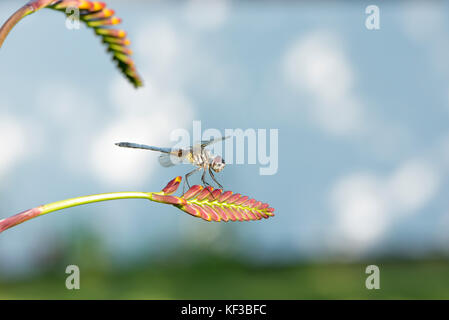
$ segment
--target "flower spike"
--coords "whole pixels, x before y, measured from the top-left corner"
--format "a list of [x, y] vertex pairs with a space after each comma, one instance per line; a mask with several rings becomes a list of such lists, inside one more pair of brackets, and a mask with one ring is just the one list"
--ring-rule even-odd
[[9, 32], [22, 18], [43, 8], [47, 8], [63, 12], [68, 15], [72, 13], [67, 13], [66, 9], [73, 8], [78, 9], [80, 14], [80, 21], [82, 21], [98, 35], [102, 38], [102, 42], [107, 46], [107, 51], [111, 52], [112, 58], [116, 63], [122, 74], [137, 88], [143, 85], [142, 81], [131, 58], [132, 52], [128, 47], [131, 43], [126, 37], [126, 32], [122, 30], [110, 27], [121, 23], [122, 20], [114, 15], [114, 10], [107, 8], [105, 2], [81, 0], [31, 0], [10, 17], [0, 29], [0, 49]]
[[136, 198], [150, 200], [156, 202], [172, 205], [189, 214], [207, 221], [222, 221], [226, 222], [231, 221], [245, 221], [266, 219], [270, 217], [274, 216], [274, 209], [267, 204], [241, 195], [237, 193], [233, 193], [229, 191], [224, 192], [220, 189], [214, 189], [210, 187], [203, 188], [201, 185], [194, 185], [185, 193], [181, 196], [174, 196], [183, 178], [179, 176], [172, 180], [159, 192], [121, 192], [92, 195], [64, 200], [44, 205], [24, 211], [11, 217], [0, 220], [0, 233], [12, 227], [39, 216], [52, 212], [72, 207], [86, 204], [96, 202], [112, 200]]
[[[169, 195], [162, 193], [151, 193], [152, 200], [174, 205], [185, 212], [208, 221], [244, 221], [266, 219], [274, 215], [274, 209], [269, 207], [269, 205], [253, 199], [249, 200], [248, 196], [242, 196], [238, 193], [233, 194], [231, 191], [224, 192], [220, 189], [213, 190], [209, 187], [204, 188], [198, 185], [194, 185], [185, 194], [180, 197]], [[172, 187], [175, 180], [180, 179], [175, 188], [178, 187], [182, 177], [177, 177], [168, 184], [164, 190], [170, 186], [170, 192], [174, 192]]]

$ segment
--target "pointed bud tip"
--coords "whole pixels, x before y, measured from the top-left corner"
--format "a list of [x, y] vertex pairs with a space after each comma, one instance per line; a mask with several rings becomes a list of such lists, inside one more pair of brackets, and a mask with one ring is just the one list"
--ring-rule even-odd
[[93, 11], [96, 11], [104, 9], [106, 7], [106, 3], [105, 2], [95, 1], [93, 3]]
[[182, 177], [181, 176], [177, 176], [177, 177], [173, 179], [167, 184], [165, 188], [161, 189], [164, 194], [171, 194], [175, 192], [177, 190], [182, 179]]

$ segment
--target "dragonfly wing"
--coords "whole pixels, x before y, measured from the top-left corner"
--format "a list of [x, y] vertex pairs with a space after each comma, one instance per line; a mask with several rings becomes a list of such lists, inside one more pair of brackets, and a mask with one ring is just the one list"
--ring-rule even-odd
[[171, 153], [161, 153], [158, 159], [160, 164], [164, 167], [170, 167], [178, 164], [182, 162], [182, 158], [176, 156]]
[[226, 137], [215, 138], [211, 138], [213, 139], [201, 141], [201, 147], [204, 148], [209, 145], [222, 141], [226, 139], [230, 138], [230, 136], [224, 136]]

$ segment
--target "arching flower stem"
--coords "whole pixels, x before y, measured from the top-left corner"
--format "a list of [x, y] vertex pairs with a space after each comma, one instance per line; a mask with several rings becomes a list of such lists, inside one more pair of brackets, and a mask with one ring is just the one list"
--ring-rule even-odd
[[0, 221], [0, 233], [19, 224], [45, 214], [77, 206], [96, 202], [125, 199], [145, 199], [161, 203], [172, 205], [189, 214], [207, 221], [245, 221], [265, 219], [274, 216], [273, 209], [267, 204], [230, 191], [222, 192], [222, 190], [209, 187], [204, 188], [199, 185], [192, 186], [186, 193], [179, 197], [172, 195], [178, 188], [182, 178], [179, 176], [172, 180], [159, 192], [121, 192], [107, 193], [78, 197], [55, 202], [30, 209]]

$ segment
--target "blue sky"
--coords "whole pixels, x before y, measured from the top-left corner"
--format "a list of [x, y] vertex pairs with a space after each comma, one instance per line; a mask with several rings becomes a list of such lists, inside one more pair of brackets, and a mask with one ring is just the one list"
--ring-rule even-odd
[[[160, 251], [160, 245], [173, 248], [190, 243], [266, 261], [277, 259], [359, 257], [380, 253], [420, 254], [436, 250], [447, 250], [449, 223], [449, 206], [447, 201], [449, 161], [449, 81], [447, 5], [436, 2], [409, 2], [379, 3], [381, 30], [371, 31], [365, 28], [365, 6], [373, 3], [353, 2], [317, 4], [215, 1], [207, 6], [194, 2], [107, 1], [124, 21], [123, 26], [129, 33], [137, 65], [145, 81], [145, 88], [136, 91], [119, 75], [91, 30], [67, 30], [61, 13], [44, 10], [23, 20], [12, 32], [1, 50], [0, 105], [0, 132], [4, 143], [0, 163], [0, 218], [37, 205], [71, 197], [95, 193], [131, 190], [156, 191], [173, 177], [187, 173], [189, 167], [159, 168], [156, 155], [118, 149], [113, 142], [130, 140], [155, 145], [170, 146], [169, 133], [178, 128], [192, 130], [192, 120], [201, 120], [203, 128], [279, 129], [279, 171], [273, 176], [261, 176], [257, 165], [229, 165], [219, 176], [226, 188], [269, 202], [276, 210], [276, 218], [254, 223], [213, 224], [203, 222], [170, 208], [136, 200], [98, 204], [71, 209], [34, 220], [4, 233], [0, 243], [0, 268], [14, 272], [26, 265], [37, 266], [40, 251], [50, 250], [60, 240], [85, 225], [96, 232], [118, 262]], [[5, 1], [0, 4], [0, 20], [4, 20], [20, 5], [21, 1]]]

